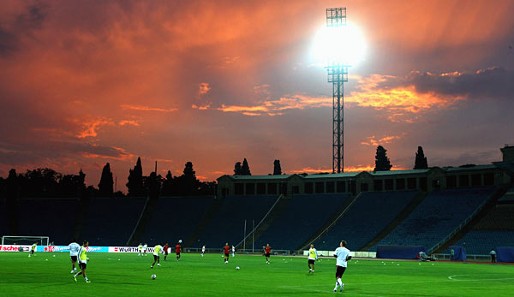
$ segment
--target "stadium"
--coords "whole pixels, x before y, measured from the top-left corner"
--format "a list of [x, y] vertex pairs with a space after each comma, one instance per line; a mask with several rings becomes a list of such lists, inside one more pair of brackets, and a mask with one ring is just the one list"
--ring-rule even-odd
[[[514, 146], [502, 147], [503, 159], [492, 164], [429, 169], [311, 175], [221, 176], [218, 180], [217, 194], [213, 196], [141, 198], [19, 198], [15, 217], [6, 212], [6, 199], [1, 200], [0, 217], [0, 232], [3, 236], [0, 256], [8, 269], [34, 264], [25, 260], [31, 243], [38, 242], [37, 258], [46, 274], [50, 265], [57, 267], [49, 273], [61, 275], [52, 281], [58, 284], [69, 282], [69, 275], [61, 276], [69, 262], [67, 245], [72, 238], [86, 239], [91, 243], [90, 254], [101, 262], [91, 266], [92, 278], [115, 283], [115, 276], [103, 276], [100, 267], [118, 273], [127, 267], [116, 266], [123, 261], [142, 285], [148, 279], [163, 283], [163, 279], [176, 277], [184, 273], [194, 275], [210, 260], [208, 273], [227, 273], [219, 257], [225, 241], [236, 247], [237, 256], [230, 260], [230, 267], [244, 275], [277, 273], [277, 282], [304, 275], [304, 252], [312, 242], [320, 255], [317, 272], [329, 285], [333, 278], [333, 251], [341, 239], [347, 240], [354, 256], [355, 278], [348, 276], [348, 282], [358, 282], [356, 276], [376, 266], [394, 270], [385, 273], [391, 277], [399, 273], [399, 267], [406, 267], [404, 278], [411, 277], [409, 270], [416, 266], [431, 269], [419, 256], [421, 251], [431, 256], [431, 265], [437, 264], [452, 285], [469, 277], [457, 263], [489, 263], [491, 249], [497, 251], [497, 262], [505, 264], [514, 262], [514, 225], [511, 218], [514, 213]], [[172, 245], [182, 238], [185, 257], [167, 272], [162, 267], [158, 277], [148, 273], [149, 258], [135, 256], [140, 242], [148, 243], [150, 255], [154, 245], [170, 241]], [[485, 273], [487, 279], [495, 283], [505, 280], [504, 272], [496, 271], [511, 265], [480, 265], [476, 267], [499, 267]], [[272, 268], [262, 271], [262, 247], [268, 243], [273, 247]], [[298, 294], [329, 292], [318, 283], [308, 290], [292, 289]], [[419, 278], [440, 277], [439, 272], [424, 271], [418, 278], [405, 280], [405, 283], [419, 282]], [[269, 288], [267, 295], [282, 296], [285, 288], [279, 285]], [[186, 281], [178, 290], [184, 296], [190, 294], [192, 285]], [[399, 285], [383, 295], [393, 296], [406, 289]], [[222, 291], [216, 290], [202, 289], [203, 295], [219, 296]], [[20, 280], [7, 277], [2, 281], [11, 288]], [[207, 248], [206, 258], [197, 256], [204, 244]], [[65, 296], [59, 288], [54, 294]], [[484, 274], [481, 270], [472, 279]], [[169, 285], [162, 285], [165, 292]], [[488, 289], [485, 285], [478, 291]]]
[[[275, 251], [287, 255], [301, 254], [311, 242], [321, 251], [330, 251], [341, 237], [351, 242], [352, 251], [379, 257], [381, 248], [387, 247], [388, 258], [415, 259], [420, 250], [443, 257], [449, 256], [450, 246], [464, 247], [468, 257], [475, 259], [487, 258], [491, 249], [502, 247], [514, 247], [514, 227], [511, 218], [514, 213], [514, 188], [512, 179], [514, 146], [505, 146], [502, 150], [503, 160], [487, 165], [407, 170], [306, 175], [222, 176], [218, 179], [217, 195], [213, 196], [181, 197], [160, 197], [156, 200], [142, 197], [73, 199], [67, 198], [22, 198], [18, 201], [16, 217], [8, 216], [5, 198], [0, 209], [0, 231], [1, 235], [48, 236], [55, 245], [66, 245], [71, 238], [86, 238], [96, 246], [134, 246], [143, 241], [150, 245], [165, 241], [184, 240], [184, 247], [195, 252], [204, 245], [210, 248], [220, 248], [227, 240], [241, 252], [259, 252], [266, 243], [271, 243]], [[500, 261], [513, 262], [511, 252], [499, 256]]]

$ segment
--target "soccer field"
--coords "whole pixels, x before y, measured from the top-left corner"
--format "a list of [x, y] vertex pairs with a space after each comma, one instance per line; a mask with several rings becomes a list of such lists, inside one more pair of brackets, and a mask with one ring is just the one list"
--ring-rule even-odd
[[[306, 257], [294, 257], [272, 256], [270, 265], [265, 264], [264, 256], [237, 255], [225, 265], [221, 254], [206, 254], [205, 258], [197, 254], [184, 254], [178, 263], [172, 254], [164, 262], [161, 255], [161, 266], [151, 269], [152, 255], [89, 253], [90, 261], [87, 270], [91, 283], [86, 284], [80, 275], [76, 284], [72, 278], [68, 253], [39, 253], [34, 257], [29, 258], [27, 253], [0, 253], [0, 296], [69, 296], [73, 295], [88, 296], [288, 296], [344, 296], [489, 296], [514, 296], [514, 265], [408, 261], [352, 259], [343, 279], [345, 286], [344, 292], [333, 293], [335, 266], [335, 259], [323, 258], [316, 262], [316, 272], [309, 275]], [[150, 279], [153, 272], [158, 276], [155, 280]]]

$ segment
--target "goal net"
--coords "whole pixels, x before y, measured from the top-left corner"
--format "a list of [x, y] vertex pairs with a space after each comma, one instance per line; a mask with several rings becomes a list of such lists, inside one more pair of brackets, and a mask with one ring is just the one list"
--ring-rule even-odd
[[31, 245], [35, 243], [42, 246], [48, 246], [50, 242], [48, 236], [2, 236], [1, 243], [2, 247], [4, 245]]

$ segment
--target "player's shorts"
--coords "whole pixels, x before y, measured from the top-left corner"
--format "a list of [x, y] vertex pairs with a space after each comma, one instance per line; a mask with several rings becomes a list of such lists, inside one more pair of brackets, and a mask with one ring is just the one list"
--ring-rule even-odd
[[76, 262], [77, 262], [78, 258], [78, 256], [70, 256], [71, 260], [71, 261]]
[[79, 267], [84, 270], [87, 268], [87, 264], [85, 263], [79, 263]]
[[226, 257], [229, 257], [229, 253], [224, 253], [225, 258]]
[[343, 275], [346, 269], [346, 267], [338, 266], [336, 266], [336, 278], [342, 278]]
[[155, 261], [159, 260], [160, 256], [159, 255], [155, 255], [155, 253], [153, 256]]
[[180, 255], [182, 253], [180, 252], [176, 252], [176, 255]]
[[314, 264], [315, 262], [315, 260], [313, 259], [308, 259], [308, 264]]
[[270, 253], [265, 253], [265, 257], [270, 257]]

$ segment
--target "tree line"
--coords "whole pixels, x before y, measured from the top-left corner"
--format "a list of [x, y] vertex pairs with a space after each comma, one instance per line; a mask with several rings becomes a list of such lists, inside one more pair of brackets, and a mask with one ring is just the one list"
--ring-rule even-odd
[[115, 191], [113, 174], [109, 163], [104, 164], [98, 187], [86, 186], [85, 181], [86, 174], [81, 170], [76, 174], [64, 175], [50, 168], [39, 168], [18, 174], [14, 168], [10, 170], [7, 178], [0, 177], [0, 197], [5, 197], [9, 200], [21, 197], [40, 197], [44, 198], [77, 197], [83, 198], [92, 197], [145, 197], [156, 198], [160, 196], [178, 196], [215, 195], [216, 182], [203, 182], [197, 179], [194, 171], [192, 162], [186, 162], [182, 175], [173, 176], [169, 169], [165, 177], [152, 172], [147, 176], [143, 175], [141, 160], [139, 157], [135, 166], [129, 170], [128, 180], [126, 184], [128, 192]]
[[[216, 182], [203, 182], [197, 179], [192, 162], [186, 162], [182, 174], [174, 177], [169, 169], [164, 177], [152, 171], [148, 176], [144, 176], [140, 157], [138, 158], [134, 167], [130, 169], [126, 186], [128, 191], [126, 195], [120, 191], [115, 191], [113, 175], [109, 163], [105, 164], [102, 170], [101, 177], [97, 189], [93, 186], [86, 186], [85, 181], [86, 174], [81, 170], [76, 174], [64, 175], [50, 168], [38, 168], [19, 175], [14, 168], [10, 170], [7, 178], [0, 177], [0, 197], [5, 197], [9, 199], [14, 199], [18, 197], [108, 197], [145, 197], [156, 198], [160, 196], [177, 196], [216, 195]], [[388, 171], [393, 167], [387, 155], [387, 151], [383, 146], [379, 145], [376, 150], [374, 171]], [[428, 169], [428, 162], [422, 147], [418, 146], [415, 156], [414, 169]], [[234, 166], [234, 175], [252, 175], [248, 161], [245, 157], [242, 162], [236, 162]], [[283, 175], [280, 160], [274, 160], [272, 175]]]

